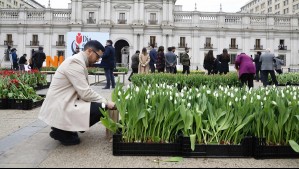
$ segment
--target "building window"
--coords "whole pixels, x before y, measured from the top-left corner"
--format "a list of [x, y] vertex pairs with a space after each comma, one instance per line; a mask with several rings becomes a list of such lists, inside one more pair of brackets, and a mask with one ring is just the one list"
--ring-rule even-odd
[[287, 50], [287, 46], [285, 46], [285, 41], [282, 39], [281, 38], [279, 44], [278, 49], [281, 50]]
[[149, 46], [154, 45], [156, 47], [157, 47], [156, 38], [156, 36], [150, 36], [150, 39]]
[[58, 57], [63, 56], [64, 58], [65, 54], [65, 51], [63, 50], [59, 50], [58, 49], [57, 54]]
[[64, 35], [58, 35], [58, 41], [56, 42], [56, 46], [65, 46]]
[[6, 37], [6, 41], [4, 41], [4, 45], [7, 46], [13, 46], [12, 35], [13, 34], [7, 34]]
[[87, 23], [90, 24], [95, 24], [96, 22], [96, 20], [94, 16], [94, 12], [89, 12], [89, 16], [87, 20]]
[[260, 39], [256, 39], [255, 42], [255, 44], [254, 49], [257, 50], [262, 50], [263, 48], [263, 46], [261, 46]]
[[238, 49], [238, 45], [236, 45], [236, 38], [231, 38], [231, 43], [229, 47], [231, 48], [229, 49]]
[[150, 13], [150, 17], [149, 24], [156, 25], [154, 24], [158, 24], [157, 23], [156, 13]]
[[119, 17], [118, 24], [126, 24], [125, 13], [119, 13]]
[[186, 38], [184, 37], [180, 37], [180, 39], [179, 48], [183, 48], [187, 47], [186, 40]]
[[207, 36], [206, 41], [204, 48], [207, 49], [212, 49], [213, 48], [213, 44], [211, 44], [211, 39], [212, 38], [208, 37]]
[[33, 35], [32, 40], [31, 42], [30, 40], [30, 46], [39, 46], [38, 35]]
[[237, 54], [230, 54], [230, 64], [235, 64], [235, 62]]

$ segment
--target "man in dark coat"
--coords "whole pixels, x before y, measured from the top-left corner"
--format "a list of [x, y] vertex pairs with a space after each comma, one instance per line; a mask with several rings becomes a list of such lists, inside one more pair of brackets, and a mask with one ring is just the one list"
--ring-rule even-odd
[[111, 88], [115, 88], [115, 80], [114, 76], [113, 71], [116, 66], [115, 61], [115, 48], [111, 45], [113, 44], [112, 40], [107, 40], [106, 44], [105, 51], [102, 57], [101, 66], [102, 67], [104, 68], [107, 84], [106, 85], [103, 89], [110, 89], [110, 85], [113, 87]]
[[33, 65], [33, 69], [38, 69], [40, 71], [43, 65], [44, 60], [45, 62], [46, 57], [45, 53], [43, 51], [43, 47], [39, 47], [38, 51], [33, 54], [32, 59]]
[[261, 64], [260, 60], [261, 52], [259, 51], [258, 51], [256, 56], [255, 54], [254, 63], [255, 61], [256, 73], [256, 79], [257, 83], [261, 78], [260, 76], [261, 74]]
[[229, 68], [230, 56], [228, 53], [227, 49], [223, 49], [223, 53], [219, 55], [217, 55], [217, 58], [219, 62], [219, 73], [222, 74], [222, 73], [227, 74], [229, 72]]
[[151, 73], [155, 73], [155, 66], [157, 58], [157, 52], [155, 48], [155, 45], [153, 44], [151, 44], [151, 48], [152, 48], [150, 51], [149, 55], [150, 57], [150, 61], [149, 66], [150, 64]]
[[134, 55], [133, 55], [131, 59], [132, 61], [131, 65], [132, 71], [128, 79], [130, 81], [131, 81], [131, 77], [135, 72], [137, 75], [138, 72], [139, 58], [140, 51], [138, 49]]

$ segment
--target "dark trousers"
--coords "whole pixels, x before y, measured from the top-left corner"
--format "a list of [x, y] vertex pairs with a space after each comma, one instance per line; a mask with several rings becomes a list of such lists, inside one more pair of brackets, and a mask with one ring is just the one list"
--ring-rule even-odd
[[15, 70], [19, 70], [19, 66], [17, 62], [13, 62], [13, 69]]
[[154, 64], [150, 64], [151, 73], [155, 73], [155, 65]]
[[161, 68], [159, 69], [158, 70], [159, 73], [164, 73], [165, 69], [166, 68]]
[[176, 74], [177, 72], [177, 67], [175, 65], [173, 73]]
[[175, 67], [166, 67], [166, 72], [169, 73], [174, 73], [175, 69], [174, 71]]
[[283, 73], [282, 69], [277, 69], [275, 70], [278, 74], [282, 74]]
[[245, 86], [244, 85], [244, 84], [248, 85], [249, 88], [253, 88], [253, 86], [254, 74], [250, 73], [244, 73], [246, 74], [242, 74], [240, 78], [241, 82], [241, 87]]
[[132, 71], [128, 79], [130, 81], [131, 81], [131, 77], [135, 72], [137, 75], [138, 71], [138, 68], [132, 68]]
[[268, 84], [268, 77], [269, 73], [270, 73], [272, 81], [277, 87], [278, 83], [278, 82], [276, 78], [274, 70], [262, 70], [262, 79], [263, 85], [265, 88]]
[[186, 71], [188, 75], [189, 73], [190, 75], [190, 66], [187, 66], [183, 65], [183, 72], [181, 73], [185, 74]]
[[110, 84], [112, 84], [112, 88], [116, 87], [115, 86], [115, 80], [113, 72], [114, 69], [112, 68], [104, 68], [106, 79], [107, 83], [105, 87], [108, 88], [110, 88]]
[[261, 81], [261, 70], [260, 69], [256, 69], [256, 76], [255, 80], [259, 81], [260, 79]]
[[97, 123], [98, 122], [99, 122], [101, 117], [103, 117], [102, 113], [101, 113], [100, 109], [102, 109], [101, 103], [92, 102], [90, 108], [90, 127]]

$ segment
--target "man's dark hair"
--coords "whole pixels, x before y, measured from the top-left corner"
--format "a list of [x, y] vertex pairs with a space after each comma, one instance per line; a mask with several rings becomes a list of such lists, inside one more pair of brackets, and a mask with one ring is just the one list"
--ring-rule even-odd
[[140, 53], [140, 51], [138, 50], [136, 50], [136, 53]]
[[168, 47], [168, 51], [172, 51], [173, 48], [172, 47]]
[[261, 55], [261, 52], [259, 51], [256, 53], [259, 55]]
[[155, 48], [155, 44], [151, 44], [151, 47], [154, 48]]
[[42, 50], [43, 50], [43, 47], [40, 47], [37, 49]]
[[91, 48], [96, 51], [102, 50], [100, 51], [104, 52], [105, 50], [105, 49], [101, 43], [99, 41], [95, 40], [91, 40], [87, 42], [84, 47], [84, 51], [85, 51], [89, 48]]
[[176, 49], [176, 47], [174, 46], [170, 47], [173, 49]]
[[110, 45], [114, 45], [113, 44], [112, 40], [107, 40], [108, 43], [110, 43]]

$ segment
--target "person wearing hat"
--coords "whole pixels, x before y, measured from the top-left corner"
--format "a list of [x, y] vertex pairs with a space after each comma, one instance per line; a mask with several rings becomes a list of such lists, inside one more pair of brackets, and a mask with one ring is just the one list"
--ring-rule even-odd
[[14, 48], [11, 50], [12, 58], [13, 66], [13, 70], [19, 70], [18, 59], [16, 52], [17, 51], [16, 48]]
[[101, 43], [95, 40], [90, 40], [85, 45], [83, 51], [73, 56], [68, 58], [60, 65], [55, 73], [46, 97], [39, 113], [39, 118], [50, 126], [52, 130], [50, 133], [50, 137], [61, 142], [64, 145], [75, 145], [80, 143], [77, 131], [83, 132], [89, 130], [89, 128], [98, 122], [103, 116], [100, 109], [115, 109], [115, 103], [107, 100], [93, 90], [91, 88], [88, 81], [88, 72], [87, 67], [92, 65], [100, 59], [105, 49]]
[[33, 69], [38, 69], [40, 71], [43, 65], [44, 60], [45, 62], [46, 57], [45, 53], [43, 51], [43, 47], [39, 47], [37, 52], [34, 53], [32, 57], [33, 65]]
[[191, 57], [189, 57], [189, 47], [188, 49], [186, 46], [185, 51], [181, 57], [181, 62], [183, 66], [183, 72], [181, 73], [185, 74], [187, 71], [187, 75], [190, 74], [190, 61]]
[[20, 57], [19, 62], [20, 69], [21, 71], [25, 71], [25, 64], [27, 64], [27, 59], [26, 58], [27, 54], [22, 54], [24, 55]]

